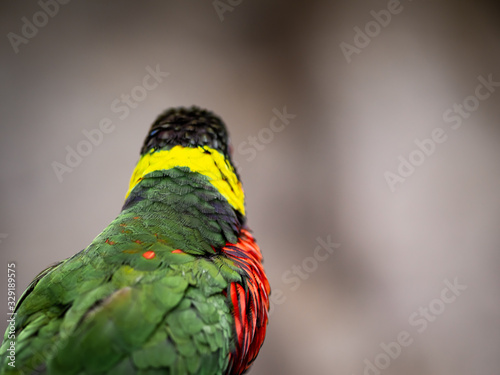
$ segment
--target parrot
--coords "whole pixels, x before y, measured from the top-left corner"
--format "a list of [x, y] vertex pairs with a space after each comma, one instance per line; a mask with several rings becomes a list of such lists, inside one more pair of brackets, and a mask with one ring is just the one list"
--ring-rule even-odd
[[14, 330], [7, 328], [0, 351], [0, 374], [17, 375], [133, 375], [243, 374], [247, 372], [259, 353], [265, 337], [270, 305], [270, 284], [264, 271], [262, 253], [246, 222], [245, 197], [238, 173], [232, 160], [232, 151], [226, 126], [222, 119], [211, 111], [196, 106], [169, 108], [156, 118], [146, 136], [120, 213], [85, 249], [49, 267], [36, 276], [18, 300], [13, 315], [15, 319]]

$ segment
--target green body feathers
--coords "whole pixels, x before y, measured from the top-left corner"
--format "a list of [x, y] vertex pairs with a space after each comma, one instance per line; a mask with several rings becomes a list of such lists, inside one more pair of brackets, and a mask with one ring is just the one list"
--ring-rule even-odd
[[[7, 373], [29, 374], [32, 369], [43, 370], [47, 366], [51, 374], [156, 374], [155, 369], [169, 368], [172, 374], [219, 374], [228, 364], [229, 347], [227, 338], [231, 337], [233, 323], [229, 308], [221, 292], [227, 289], [229, 282], [240, 280], [240, 276], [225, 259], [216, 260], [217, 256], [212, 247], [219, 247], [228, 242], [236, 242], [236, 235], [229, 223], [237, 223], [233, 210], [220, 211], [222, 198], [207, 182], [204, 176], [191, 173], [184, 168], [177, 168], [164, 172], [153, 172], [129, 198], [122, 213], [98, 236], [88, 248], [49, 270], [46, 275], [32, 285], [20, 304], [16, 330], [21, 331], [17, 339], [16, 362], [19, 367], [8, 370], [4, 356], [2, 365]], [[145, 251], [152, 251], [155, 255], [153, 259], [146, 259], [143, 255]]]
[[[244, 204], [235, 197], [244, 196], [227, 155], [228, 172], [220, 171], [220, 165], [206, 158], [216, 153], [220, 159], [220, 150], [194, 144], [178, 166], [171, 167], [172, 159], [162, 160], [163, 167], [148, 171], [155, 149], [145, 153], [134, 174], [130, 190], [121, 213], [86, 249], [44, 271], [33, 281], [20, 299], [16, 308], [16, 339], [15, 368], [10, 364], [7, 334], [0, 349], [0, 374], [22, 375], [41, 374], [54, 375], [201, 374], [241, 374], [255, 358], [264, 338], [267, 321], [267, 298], [269, 287], [260, 265], [260, 252], [248, 233], [245, 244], [253, 254], [249, 258], [235, 246], [246, 232], [244, 228], [245, 214], [234, 208]], [[247, 302], [252, 323], [246, 323], [246, 310], [234, 315], [234, 303], [239, 306], [241, 297], [234, 294], [235, 290], [249, 290], [247, 298], [262, 302], [259, 310], [265, 317], [257, 319], [255, 302]], [[191, 160], [193, 152], [200, 153], [196, 166]], [[235, 256], [222, 251], [229, 244]], [[146, 141], [154, 146], [155, 138], [150, 135]], [[242, 339], [253, 344], [242, 349]], [[161, 138], [163, 151], [171, 149]], [[231, 178], [239, 184], [226, 184]], [[212, 138], [203, 137], [205, 144]], [[175, 155], [184, 152], [178, 148]], [[254, 269], [259, 275], [251, 275]]]

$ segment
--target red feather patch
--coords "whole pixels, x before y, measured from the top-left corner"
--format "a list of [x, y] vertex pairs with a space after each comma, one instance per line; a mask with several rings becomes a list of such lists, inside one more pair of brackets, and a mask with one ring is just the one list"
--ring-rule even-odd
[[263, 269], [261, 252], [253, 237], [247, 230], [243, 229], [237, 244], [228, 244], [220, 250], [229, 258], [243, 271], [243, 284], [237, 283], [231, 283], [229, 291], [234, 313], [236, 337], [237, 337], [236, 350], [230, 355], [230, 375], [238, 375], [244, 373], [251, 365], [255, 359], [264, 341], [268, 319], [270, 286]]

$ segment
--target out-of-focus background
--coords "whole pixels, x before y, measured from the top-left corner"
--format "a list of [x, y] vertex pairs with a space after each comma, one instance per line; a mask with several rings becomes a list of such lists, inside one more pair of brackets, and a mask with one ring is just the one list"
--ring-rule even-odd
[[[500, 169], [500, 27], [498, 2], [489, 1], [266, 1], [61, 1], [44, 1], [0, 3], [1, 55], [0, 220], [0, 330], [6, 329], [7, 263], [16, 262], [18, 297], [39, 270], [84, 248], [119, 212], [146, 130], [157, 115], [167, 107], [194, 104], [216, 111], [228, 125], [247, 196], [249, 222], [265, 255], [265, 266], [274, 291], [268, 337], [250, 374], [416, 374], [500, 374], [500, 251]], [[103, 118], [111, 121], [108, 134], [96, 135]], [[286, 110], [289, 116], [270, 125], [272, 118]], [[94, 135], [94, 146], [86, 142], [88, 132]], [[152, 70], [157, 78], [143, 83]]]

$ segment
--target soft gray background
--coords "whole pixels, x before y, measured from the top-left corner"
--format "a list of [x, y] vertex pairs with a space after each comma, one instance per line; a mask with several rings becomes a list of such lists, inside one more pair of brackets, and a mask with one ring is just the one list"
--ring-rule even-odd
[[[236, 151], [246, 192], [249, 222], [265, 254], [265, 266], [273, 288], [284, 296], [273, 311], [266, 341], [251, 374], [363, 374], [366, 359], [372, 361], [382, 350], [379, 343], [393, 341], [401, 331], [408, 331], [414, 340], [382, 374], [498, 374], [500, 370], [500, 296], [499, 289], [500, 200], [499, 143], [500, 87], [455, 131], [442, 119], [444, 111], [474, 92], [480, 75], [500, 81], [500, 12], [494, 1], [400, 1], [404, 11], [393, 16], [389, 24], [348, 64], [338, 44], [353, 43], [355, 26], [363, 28], [372, 18], [369, 11], [387, 9], [387, 1], [244, 1], [220, 20], [211, 1], [72, 1], [61, 9], [16, 55], [6, 36], [10, 32], [21, 33], [22, 17], [30, 19], [40, 9], [36, 2], [5, 1], [0, 4], [1, 112], [0, 164], [1, 168], [0, 233], [9, 235], [0, 242], [0, 286], [2, 306], [6, 300], [6, 262], [16, 261], [18, 297], [34, 276], [47, 265], [83, 249], [118, 213], [143, 139], [152, 120], [166, 107], [196, 104], [214, 110], [228, 123], [235, 148], [270, 124], [273, 108], [286, 108], [298, 116], [251, 160]], [[416, 148], [413, 140], [427, 138], [436, 127], [444, 128], [449, 138], [392, 194], [383, 173], [397, 169], [399, 155], [406, 157]], [[53, 161], [65, 162], [66, 146], [74, 147], [83, 140], [82, 129], [96, 129], [102, 117], [110, 117], [116, 127], [60, 184], [51, 167]], [[146, 67], [158, 65], [171, 75], [122, 121], [110, 109], [111, 102], [141, 83]], [[440, 296], [445, 280], [456, 278], [468, 288], [419, 335], [407, 317]], [[319, 264], [294, 291], [281, 277], [314, 253], [317, 236], [342, 244], [335, 254]], [[6, 318], [1, 318], [0, 330], [6, 327]]]

